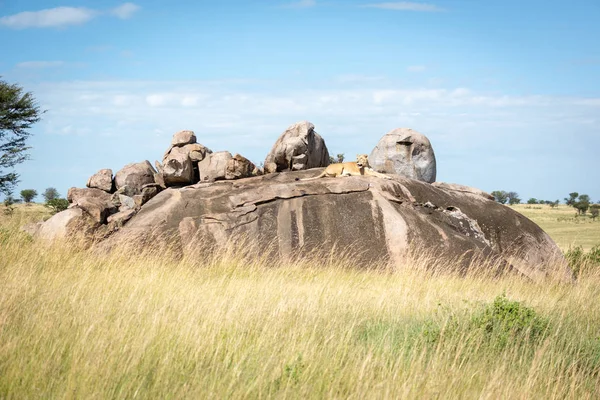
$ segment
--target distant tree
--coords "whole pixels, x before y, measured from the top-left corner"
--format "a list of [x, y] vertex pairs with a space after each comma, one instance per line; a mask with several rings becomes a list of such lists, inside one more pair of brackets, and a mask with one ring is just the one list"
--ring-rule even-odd
[[558, 199], [556, 200], [553, 202], [552, 202], [549, 204], [551, 208], [554, 208], [558, 206], [559, 205], [559, 201]]
[[574, 192], [573, 193], [569, 193], [569, 198], [566, 198], [564, 199], [566, 204], [570, 206], [573, 206], [575, 203], [579, 194], [580, 193]]
[[44, 198], [46, 202], [59, 198], [61, 196], [60, 195], [56, 188], [50, 187], [46, 189], [42, 195]]
[[585, 194], [581, 194], [583, 195], [579, 195], [577, 200], [573, 205], [577, 210], [579, 215], [580, 214], [585, 214], [587, 211], [590, 205], [591, 201], [589, 196]]
[[508, 193], [504, 191], [494, 191], [490, 194], [495, 198], [495, 200], [501, 204], [506, 204], [508, 200]]
[[33, 124], [39, 121], [42, 113], [31, 93], [23, 93], [23, 89], [15, 84], [10, 84], [0, 79], [0, 192], [9, 196], [18, 180], [18, 175], [11, 169], [16, 165], [23, 162], [28, 158], [27, 151], [30, 147], [26, 146], [26, 141], [30, 135], [29, 130]]
[[24, 202], [28, 204], [38, 195], [37, 191], [33, 189], [25, 189], [21, 191], [20, 194]]
[[590, 206], [590, 212], [593, 220], [595, 220], [597, 218], [600, 213], [600, 204], [595, 204]]
[[343, 163], [345, 158], [344, 155], [344, 153], [340, 153], [342, 154], [337, 154], [335, 158], [331, 156], [330, 155], [329, 160], [331, 164], [336, 163]]
[[53, 213], [57, 213], [63, 211], [67, 209], [69, 205], [68, 200], [63, 198], [55, 198], [48, 201], [47, 201], [45, 205], [53, 211]]
[[538, 200], [535, 198], [530, 198], [527, 202], [527, 204], [538, 204]]
[[507, 195], [508, 201], [510, 205], [520, 204], [521, 202], [521, 200], [516, 192], [508, 192]]

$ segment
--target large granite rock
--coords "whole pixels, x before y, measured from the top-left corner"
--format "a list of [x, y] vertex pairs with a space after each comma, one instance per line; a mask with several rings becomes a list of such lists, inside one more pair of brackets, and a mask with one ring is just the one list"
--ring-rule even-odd
[[101, 169], [96, 173], [89, 178], [86, 186], [89, 188], [96, 188], [104, 191], [110, 193], [114, 192], [113, 177], [113, 173], [111, 169]]
[[430, 142], [427, 137], [414, 130], [407, 128], [399, 128], [391, 131], [382, 137], [369, 156], [369, 163], [373, 169], [379, 172], [390, 174], [396, 174], [421, 181], [431, 183], [435, 181], [436, 177], [436, 161], [434, 152]]
[[148, 160], [143, 162], [128, 164], [116, 173], [115, 178], [116, 189], [123, 189], [126, 185], [132, 194], [140, 194], [144, 185], [151, 183], [155, 183], [154, 176], [156, 172]]
[[390, 180], [368, 177], [326, 178], [307, 182], [294, 180], [312, 176], [318, 171], [301, 171], [210, 183], [201, 183], [181, 189], [170, 188], [160, 193], [150, 201], [117, 232], [99, 246], [105, 249], [125, 243], [158, 245], [167, 242], [184, 252], [201, 253], [208, 248], [224, 246], [246, 239], [261, 249], [261, 253], [284, 260], [295, 255], [314, 255], [320, 253], [340, 252], [368, 265], [389, 262], [400, 268], [410, 252], [430, 254], [433, 258], [466, 265], [474, 258], [517, 271], [533, 279], [540, 279], [552, 274], [566, 280], [570, 279], [571, 273], [559, 249], [546, 233], [526, 217], [475, 192], [438, 187], [405, 177], [395, 176]]
[[91, 216], [78, 207], [73, 207], [56, 214], [42, 224], [35, 233], [34, 237], [46, 241], [51, 241], [71, 239], [75, 237], [85, 239], [93, 236], [95, 230], [98, 226], [97, 222], [93, 220]]
[[189, 156], [190, 151], [183, 147], [173, 147], [165, 157], [163, 160], [162, 169], [162, 174], [164, 178], [164, 181], [167, 186], [182, 185], [186, 185], [194, 183], [194, 168], [192, 160]]
[[215, 152], [211, 154], [207, 154], [205, 158], [198, 163], [199, 176], [201, 181], [207, 182], [226, 179], [227, 169], [229, 162], [233, 157], [229, 151], [222, 151], [220, 152]]
[[290, 126], [278, 139], [267, 156], [264, 163], [264, 173], [271, 173], [285, 171], [294, 171], [303, 170], [311, 168], [326, 167], [329, 163], [329, 153], [324, 140], [314, 129], [314, 125], [308, 121], [303, 121]]

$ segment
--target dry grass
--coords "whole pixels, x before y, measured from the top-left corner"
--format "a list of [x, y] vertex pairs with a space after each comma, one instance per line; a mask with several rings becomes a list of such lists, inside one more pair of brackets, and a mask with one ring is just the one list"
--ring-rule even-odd
[[[512, 276], [496, 279], [475, 273], [462, 278], [450, 272], [427, 272], [436, 261], [425, 255], [411, 258], [404, 266], [367, 271], [348, 267], [348, 260], [299, 260], [280, 265], [231, 251], [207, 259], [202, 253], [175, 261], [166, 254], [147, 254], [142, 257], [116, 252], [100, 256], [65, 243], [43, 248], [15, 229], [16, 223], [4, 219], [0, 232], [0, 398], [463, 398], [550, 398], [597, 399], [600, 387], [600, 274], [587, 273], [575, 285], [537, 284]], [[499, 311], [490, 306], [503, 294], [515, 302]], [[491, 314], [497, 325], [481, 318], [485, 309], [498, 311]]]

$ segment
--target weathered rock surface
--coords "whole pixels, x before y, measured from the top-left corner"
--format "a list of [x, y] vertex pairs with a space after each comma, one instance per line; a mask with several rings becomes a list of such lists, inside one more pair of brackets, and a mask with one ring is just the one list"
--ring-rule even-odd
[[232, 158], [228, 160], [225, 173], [225, 179], [229, 180], [250, 177], [255, 173], [256, 167], [251, 161], [244, 157], [239, 154], [235, 154]]
[[158, 194], [121, 228], [101, 245], [105, 249], [123, 242], [156, 243], [168, 235], [183, 251], [193, 251], [196, 245], [222, 245], [237, 238], [249, 238], [273, 257], [281, 259], [297, 254], [312, 254], [316, 251], [330, 252], [334, 247], [357, 260], [373, 263], [390, 261], [400, 266], [411, 249], [454, 260], [461, 258], [467, 263], [472, 257], [504, 262], [506, 266], [534, 279], [539, 279], [558, 268], [558, 274], [567, 281], [572, 275], [558, 248], [546, 233], [524, 216], [477, 193], [438, 187], [396, 175], [391, 181], [370, 177], [325, 178], [308, 182], [294, 180], [315, 175], [316, 170], [291, 173], [272, 174], [233, 181], [202, 183], [179, 189], [170, 188]]
[[314, 129], [314, 125], [308, 121], [303, 121], [290, 126], [278, 139], [267, 156], [264, 163], [264, 173], [271, 173], [285, 171], [296, 171], [320, 167], [326, 167], [329, 163], [329, 153], [324, 140]]
[[215, 152], [211, 154], [207, 154], [205, 158], [200, 162], [198, 164], [199, 173], [200, 177], [200, 181], [208, 181], [221, 180], [226, 178], [227, 168], [229, 161], [233, 158], [230, 152], [226, 151], [219, 152]]
[[69, 207], [78, 207], [87, 213], [96, 223], [105, 223], [108, 216], [116, 211], [116, 206], [113, 201], [113, 196], [102, 190], [94, 188], [70, 188], [67, 195], [67, 200], [71, 203]]
[[95, 174], [90, 177], [86, 185], [89, 188], [95, 188], [100, 189], [108, 193], [114, 192], [113, 181], [113, 173], [111, 169], [101, 169]]
[[481, 196], [489, 200], [494, 200], [494, 196], [480, 189], [458, 184], [453, 183], [439, 182], [433, 182], [432, 185], [441, 189], [447, 190], [451, 190], [460, 192], [469, 193]]
[[116, 189], [120, 189], [126, 186], [136, 194], [141, 194], [142, 187], [146, 184], [155, 183], [154, 179], [154, 175], [156, 172], [148, 160], [143, 162], [128, 164], [115, 174], [115, 179]]
[[184, 145], [196, 143], [197, 138], [194, 132], [189, 130], [183, 130], [174, 134], [171, 143], [172, 146], [184, 146]]
[[93, 232], [99, 225], [85, 212], [81, 208], [73, 207], [56, 214], [42, 224], [36, 232], [34, 237], [47, 241], [61, 240], [74, 237], [84, 238], [93, 236]]
[[436, 161], [434, 152], [430, 142], [427, 137], [414, 130], [407, 128], [399, 128], [391, 131], [382, 137], [369, 156], [369, 163], [373, 169], [379, 172], [390, 174], [396, 174], [421, 181], [432, 183], [436, 178]]
[[190, 157], [189, 158], [190, 151], [184, 147], [173, 147], [163, 160], [162, 168], [162, 172], [166, 186], [181, 185], [186, 185], [194, 183], [194, 176], [193, 163]]

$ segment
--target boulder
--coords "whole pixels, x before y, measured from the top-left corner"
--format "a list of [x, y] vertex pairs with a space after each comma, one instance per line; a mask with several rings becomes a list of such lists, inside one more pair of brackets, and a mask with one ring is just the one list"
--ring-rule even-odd
[[324, 167], [329, 165], [329, 153], [324, 140], [314, 129], [314, 125], [308, 121], [303, 121], [290, 126], [277, 140], [265, 160], [264, 165], [264, 169], [265, 173], [271, 173], [285, 171], [294, 171], [303, 170], [311, 168]]
[[86, 185], [89, 188], [96, 188], [104, 191], [110, 193], [114, 192], [113, 178], [113, 174], [111, 169], [101, 169], [96, 173], [89, 178]]
[[213, 153], [211, 152], [213, 151], [198, 143], [190, 144], [183, 146], [183, 147], [188, 153], [190, 159], [194, 162], [199, 162], [203, 160], [207, 154]]
[[330, 255], [332, 251], [341, 252], [359, 265], [380, 265], [389, 263], [400, 269], [410, 254], [430, 254], [432, 260], [449, 260], [447, 265], [468, 265], [473, 258], [481, 265], [497, 265], [537, 280], [553, 275], [568, 281], [572, 275], [559, 249], [546, 233], [526, 217], [477, 193], [444, 188], [397, 175], [390, 180], [365, 176], [299, 181], [294, 179], [314, 176], [317, 171], [300, 171], [288, 173], [271, 174], [232, 181], [201, 183], [181, 189], [170, 188], [161, 192], [148, 202], [125, 226], [98, 246], [105, 249], [127, 242], [141, 249], [144, 243], [167, 243], [175, 249], [196, 253], [223, 246], [250, 238], [265, 256], [283, 260], [297, 256]]
[[200, 181], [208, 181], [221, 180], [226, 178], [227, 169], [229, 161], [233, 158], [230, 152], [226, 151], [222, 151], [209, 154], [200, 162], [198, 164]]
[[171, 143], [172, 146], [184, 146], [184, 145], [196, 143], [196, 136], [194, 132], [192, 131], [187, 130], [183, 130], [174, 134]]
[[73, 187], [68, 190], [67, 195], [67, 200], [71, 203], [77, 203], [79, 199], [86, 198], [96, 198], [106, 202], [110, 202], [112, 196], [108, 193], [102, 190], [95, 188], [79, 188]]
[[92, 237], [94, 232], [98, 225], [92, 218], [79, 207], [73, 207], [56, 214], [42, 224], [35, 234], [35, 238], [47, 241], [62, 240], [74, 237], [84, 239], [88, 239]]
[[166, 186], [183, 185], [188, 185], [193, 183], [194, 173], [192, 161], [189, 156], [190, 151], [184, 147], [173, 147], [163, 160], [162, 169], [162, 173]]
[[115, 181], [116, 189], [120, 189], [126, 186], [136, 194], [141, 194], [142, 187], [146, 184], [151, 183], [155, 183], [154, 179], [154, 175], [156, 172], [148, 160], [140, 163], [132, 163], [127, 165], [117, 172], [115, 176]]
[[239, 154], [235, 154], [232, 158], [228, 160], [226, 168], [225, 177], [228, 180], [244, 178], [252, 176], [256, 169], [256, 167], [251, 161], [244, 157]]
[[67, 196], [67, 200], [71, 203], [70, 208], [75, 207], [79, 208], [86, 212], [96, 223], [105, 223], [108, 216], [116, 211], [116, 207], [112, 200], [112, 196], [108, 193], [102, 190], [95, 188], [69, 188]]
[[436, 177], [436, 161], [434, 152], [430, 142], [427, 137], [414, 130], [407, 128], [399, 128], [391, 131], [382, 137], [369, 156], [369, 163], [373, 169], [381, 173], [396, 174], [421, 181], [431, 183], [435, 181]]

